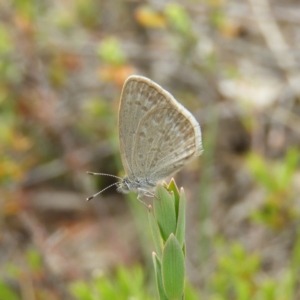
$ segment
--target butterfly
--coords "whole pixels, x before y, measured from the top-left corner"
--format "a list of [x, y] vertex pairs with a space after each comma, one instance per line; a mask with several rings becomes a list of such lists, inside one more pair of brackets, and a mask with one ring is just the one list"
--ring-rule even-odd
[[[175, 99], [172, 95], [156, 83], [149, 79], [142, 76], [134, 75], [127, 78], [122, 89], [119, 111], [119, 120], [118, 124], [119, 134], [120, 151], [122, 163], [125, 170], [126, 176], [123, 178], [108, 174], [87, 172], [93, 175], [106, 175], [118, 178], [120, 181], [109, 186], [116, 185], [118, 192], [125, 193], [134, 192], [138, 194], [138, 201], [144, 196], [153, 196], [153, 191], [158, 183], [176, 173], [185, 164], [202, 153], [201, 129], [197, 121], [191, 113], [179, 103]], [[102, 192], [103, 190], [86, 199], [90, 200]]]

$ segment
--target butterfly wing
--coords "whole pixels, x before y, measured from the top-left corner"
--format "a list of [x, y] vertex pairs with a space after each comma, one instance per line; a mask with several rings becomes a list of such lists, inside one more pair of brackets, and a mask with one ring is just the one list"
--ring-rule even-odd
[[196, 156], [200, 155], [202, 151], [200, 126], [194, 117], [181, 105], [175, 100], [171, 94], [164, 90], [158, 85], [145, 77], [137, 76], [131, 76], [126, 81], [123, 88], [119, 113], [119, 126], [120, 148], [123, 165], [128, 177], [147, 178], [152, 181], [157, 182], [171, 175], [180, 169], [187, 161]]

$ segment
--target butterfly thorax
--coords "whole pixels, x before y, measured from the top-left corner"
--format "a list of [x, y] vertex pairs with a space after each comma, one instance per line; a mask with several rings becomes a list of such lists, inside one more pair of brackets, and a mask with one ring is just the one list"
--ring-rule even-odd
[[148, 179], [138, 179], [140, 178], [131, 179], [127, 177], [126, 177], [122, 179], [122, 180], [117, 186], [117, 191], [125, 194], [130, 192], [134, 192], [140, 194], [142, 190], [143, 191], [151, 191], [155, 189], [156, 183]]

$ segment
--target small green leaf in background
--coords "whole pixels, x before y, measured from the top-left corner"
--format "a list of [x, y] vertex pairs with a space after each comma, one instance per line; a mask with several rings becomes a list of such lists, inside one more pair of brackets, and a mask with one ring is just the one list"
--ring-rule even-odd
[[95, 300], [91, 287], [84, 281], [77, 281], [77, 282], [72, 284], [70, 288], [70, 289], [72, 293], [75, 297], [75, 299], [86, 300]]
[[27, 261], [30, 266], [31, 270], [35, 271], [39, 271], [42, 267], [42, 261], [40, 253], [35, 249], [32, 248], [32, 249], [27, 250], [26, 255]]
[[256, 222], [263, 224], [273, 229], [282, 230], [288, 224], [290, 224], [299, 218], [299, 210], [297, 207], [296, 200], [297, 196], [293, 184], [293, 179], [297, 171], [300, 156], [297, 149], [291, 149], [287, 151], [285, 162], [276, 160], [270, 161], [265, 160], [264, 158], [254, 153], [248, 156], [247, 163], [249, 169], [255, 181], [265, 189], [265, 200], [251, 215], [251, 219]]
[[171, 3], [167, 5], [166, 4], [165, 13], [169, 22], [174, 29], [180, 33], [184, 35], [190, 34], [192, 27], [191, 20], [189, 15], [183, 6], [173, 3]]
[[270, 172], [270, 169], [266, 162], [263, 158], [258, 155], [254, 153], [253, 153], [248, 156], [247, 163], [248, 167], [255, 179], [259, 182], [269, 191], [273, 191], [278, 189], [277, 187], [277, 183], [273, 176], [270, 176], [272, 172]]
[[241, 244], [237, 243], [233, 243], [228, 250], [228, 245], [220, 246], [225, 249], [227, 253], [223, 253], [219, 256], [216, 269], [211, 282], [212, 284], [212, 290], [222, 299], [227, 299], [231, 298], [238, 299], [256, 299], [249, 296], [256, 291], [257, 285], [255, 277], [260, 267], [261, 261], [259, 255], [247, 253]]
[[[199, 293], [187, 280], [185, 283], [184, 296], [183, 300], [202, 300], [205, 298], [200, 297]], [[212, 298], [214, 299], [209, 299], [212, 300], [217, 300], [220, 298]]]
[[300, 157], [299, 150], [295, 148], [292, 148], [288, 150], [286, 154], [284, 163], [282, 163], [282, 167], [283, 171], [282, 174], [279, 174], [278, 179], [279, 183], [281, 183], [282, 188], [288, 187], [291, 183], [293, 179], [293, 177], [297, 171], [298, 165], [300, 161]]
[[8, 30], [9, 29], [2, 25], [0, 25], [0, 55], [2, 56], [10, 54], [10, 53], [13, 49], [13, 45], [11, 37]]
[[166, 294], [169, 299], [181, 299], [184, 290], [185, 268], [184, 257], [183, 253], [182, 248], [176, 238], [173, 234], [171, 234], [165, 245], [163, 252], [162, 261], [162, 274], [164, 289]]
[[125, 63], [126, 63], [126, 57], [122, 49], [122, 47], [120, 43], [117, 38], [113, 37], [108, 37], [102, 41], [98, 48], [97, 53], [99, 55], [100, 59], [109, 64], [114, 65], [121, 65]]
[[20, 300], [20, 299], [16, 293], [7, 285], [4, 282], [0, 281], [0, 299], [7, 300]]

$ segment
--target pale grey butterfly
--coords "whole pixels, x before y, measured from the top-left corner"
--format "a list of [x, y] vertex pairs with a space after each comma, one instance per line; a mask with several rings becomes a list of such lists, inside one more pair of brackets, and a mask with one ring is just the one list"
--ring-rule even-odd
[[172, 95], [157, 84], [145, 77], [134, 75], [127, 78], [124, 84], [122, 91], [119, 110], [119, 122], [118, 126], [119, 132], [120, 151], [122, 163], [125, 170], [126, 176], [122, 178], [109, 174], [86, 172], [93, 175], [106, 175], [118, 178], [120, 181], [109, 186], [87, 199], [90, 200], [112, 185], [117, 185], [117, 191], [123, 193], [134, 192], [138, 194], [138, 201], [144, 196], [153, 196], [153, 191], [157, 184], [177, 172], [183, 165], [202, 153], [201, 132], [199, 124], [190, 112], [175, 100]]

